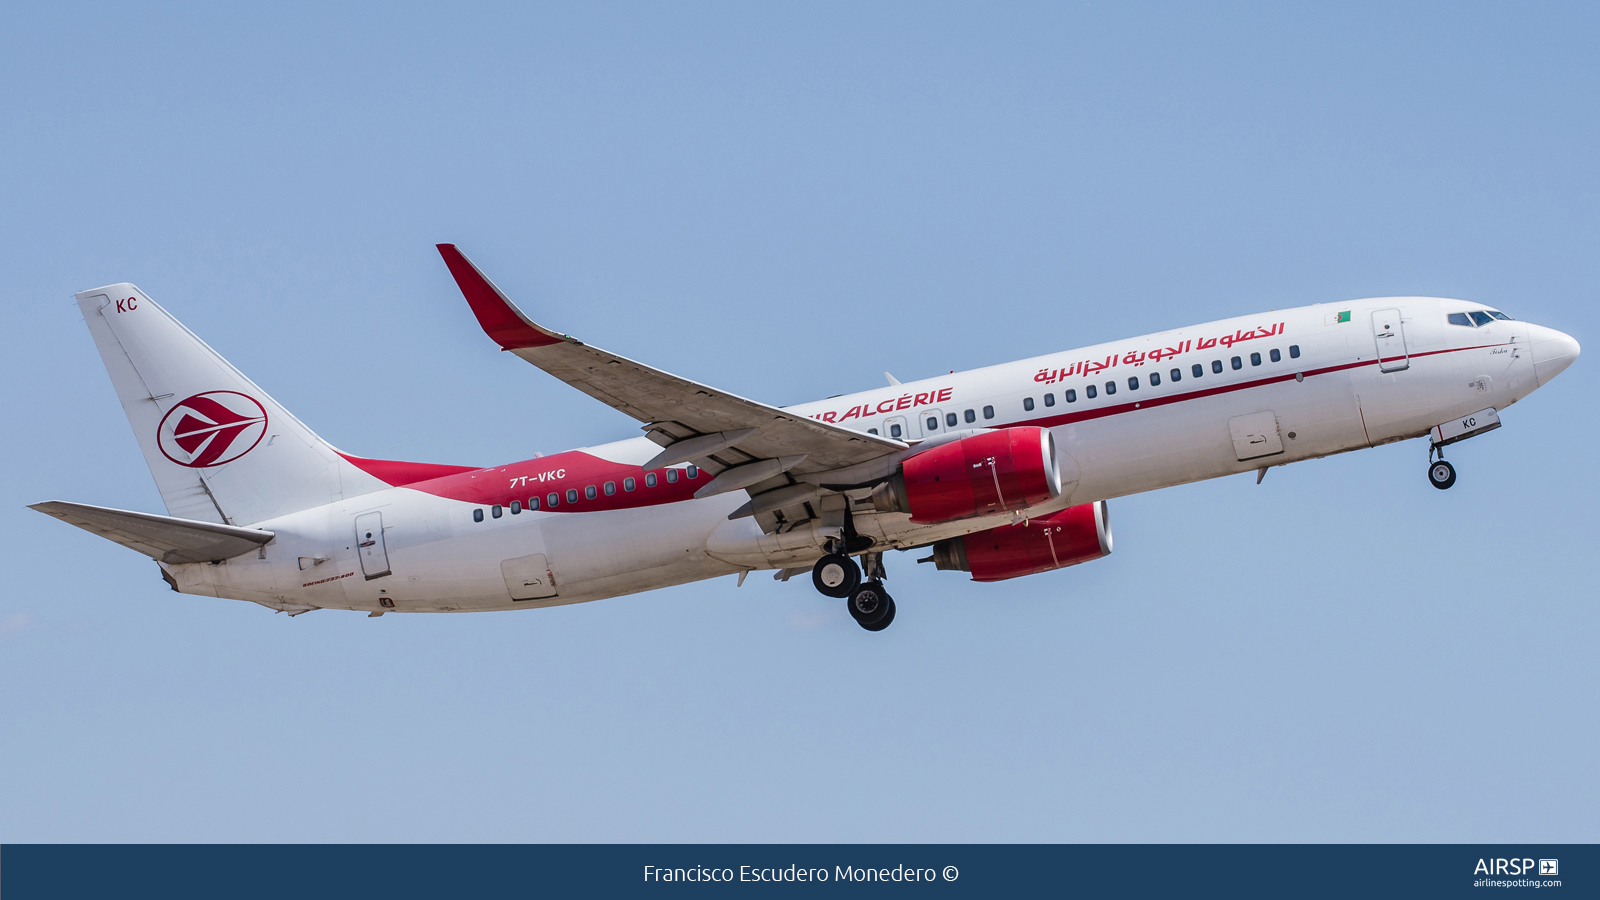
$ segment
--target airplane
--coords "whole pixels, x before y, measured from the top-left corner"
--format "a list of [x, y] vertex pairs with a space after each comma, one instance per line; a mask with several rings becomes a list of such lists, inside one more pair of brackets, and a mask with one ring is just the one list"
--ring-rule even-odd
[[1426, 436], [1430, 484], [1449, 489], [1458, 477], [1443, 448], [1500, 427], [1500, 413], [1563, 372], [1581, 353], [1576, 339], [1477, 302], [1425, 297], [1389, 297], [1301, 307], [1222, 320], [903, 384], [888, 375], [885, 387], [782, 408], [751, 400], [613, 354], [533, 322], [451, 243], [436, 247], [484, 332], [500, 347], [641, 423], [642, 436], [486, 468], [361, 458], [330, 446], [136, 287], [127, 282], [80, 292], [77, 301], [164, 501], [167, 516], [52, 500], [30, 507], [150, 556], [173, 591], [253, 602], [290, 615], [332, 608], [369, 613], [514, 610], [581, 603], [729, 575], [771, 570], [781, 582], [803, 573], [868, 631], [887, 629], [897, 611], [886, 586], [885, 551], [927, 550], [920, 561], [988, 583], [1075, 566], [1112, 553], [1109, 499], [1253, 470], [1259, 483], [1270, 467]]

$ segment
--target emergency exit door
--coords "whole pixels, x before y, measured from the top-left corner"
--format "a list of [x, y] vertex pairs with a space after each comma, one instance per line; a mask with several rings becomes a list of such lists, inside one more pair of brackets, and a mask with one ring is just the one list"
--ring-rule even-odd
[[513, 601], [518, 601], [548, 598], [558, 596], [555, 580], [546, 556], [542, 554], [533, 554], [528, 556], [503, 561], [501, 567], [503, 576]]
[[372, 512], [359, 515], [356, 520], [357, 549], [365, 579], [370, 580], [392, 574], [386, 550], [381, 513]]
[[1404, 335], [1400, 309], [1384, 309], [1375, 311], [1372, 315], [1372, 323], [1380, 372], [1390, 372], [1403, 370], [1409, 367], [1408, 352]]
[[1275, 414], [1271, 410], [1234, 417], [1227, 422], [1236, 452], [1236, 458], [1241, 461], [1279, 454], [1284, 451]]

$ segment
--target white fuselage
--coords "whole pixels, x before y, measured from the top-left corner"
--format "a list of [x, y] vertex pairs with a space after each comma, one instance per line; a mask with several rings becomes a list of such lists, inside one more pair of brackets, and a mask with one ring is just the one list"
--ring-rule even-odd
[[[1030, 514], [1417, 437], [1443, 422], [1487, 408], [1505, 410], [1569, 364], [1556, 345], [1566, 336], [1530, 323], [1502, 320], [1471, 328], [1447, 324], [1448, 313], [1485, 309], [1482, 305], [1430, 298], [1385, 298], [1293, 309], [1209, 323], [790, 407], [792, 412], [917, 443], [968, 430], [1034, 424], [1052, 429], [1064, 486], [1061, 496]], [[614, 509], [586, 510], [586, 488], [637, 468], [661, 449], [643, 437], [570, 453], [594, 465], [562, 467], [561, 455], [455, 476], [450, 486], [429, 482], [389, 488], [259, 523], [278, 537], [261, 552], [215, 564], [163, 565], [184, 592], [247, 600], [282, 609], [335, 608], [375, 611], [467, 611], [508, 609], [589, 601], [750, 570], [806, 566], [823, 554], [823, 535], [812, 524], [766, 534], [754, 518], [728, 518], [748, 497], [742, 492]], [[1010, 518], [980, 518], [933, 526], [912, 524], [904, 513], [874, 513], [869, 506], [854, 512], [854, 526], [883, 548], [905, 549], [1005, 524]], [[1240, 443], [1241, 428], [1262, 420], [1274, 424], [1281, 451], [1262, 456]], [[517, 512], [496, 497], [564, 495], [579, 490], [579, 503]], [[544, 596], [514, 601], [510, 584], [531, 565], [549, 577]], [[356, 518], [380, 524], [381, 564], [363, 560]], [[1375, 313], [1399, 309], [1401, 344], [1375, 335]]]

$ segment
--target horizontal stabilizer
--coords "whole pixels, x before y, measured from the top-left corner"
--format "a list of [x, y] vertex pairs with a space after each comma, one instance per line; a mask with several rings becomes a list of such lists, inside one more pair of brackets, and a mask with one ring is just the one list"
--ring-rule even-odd
[[218, 561], [251, 552], [273, 540], [276, 534], [268, 531], [60, 501], [47, 501], [29, 507], [96, 534], [165, 563], [173, 564]]

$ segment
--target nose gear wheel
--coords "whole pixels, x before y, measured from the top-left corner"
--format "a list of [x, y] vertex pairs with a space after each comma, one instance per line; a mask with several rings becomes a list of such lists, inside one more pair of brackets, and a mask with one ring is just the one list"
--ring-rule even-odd
[[1457, 478], [1456, 472], [1452, 464], [1441, 459], [1431, 463], [1428, 470], [1429, 482], [1437, 489], [1444, 490], [1453, 486]]

